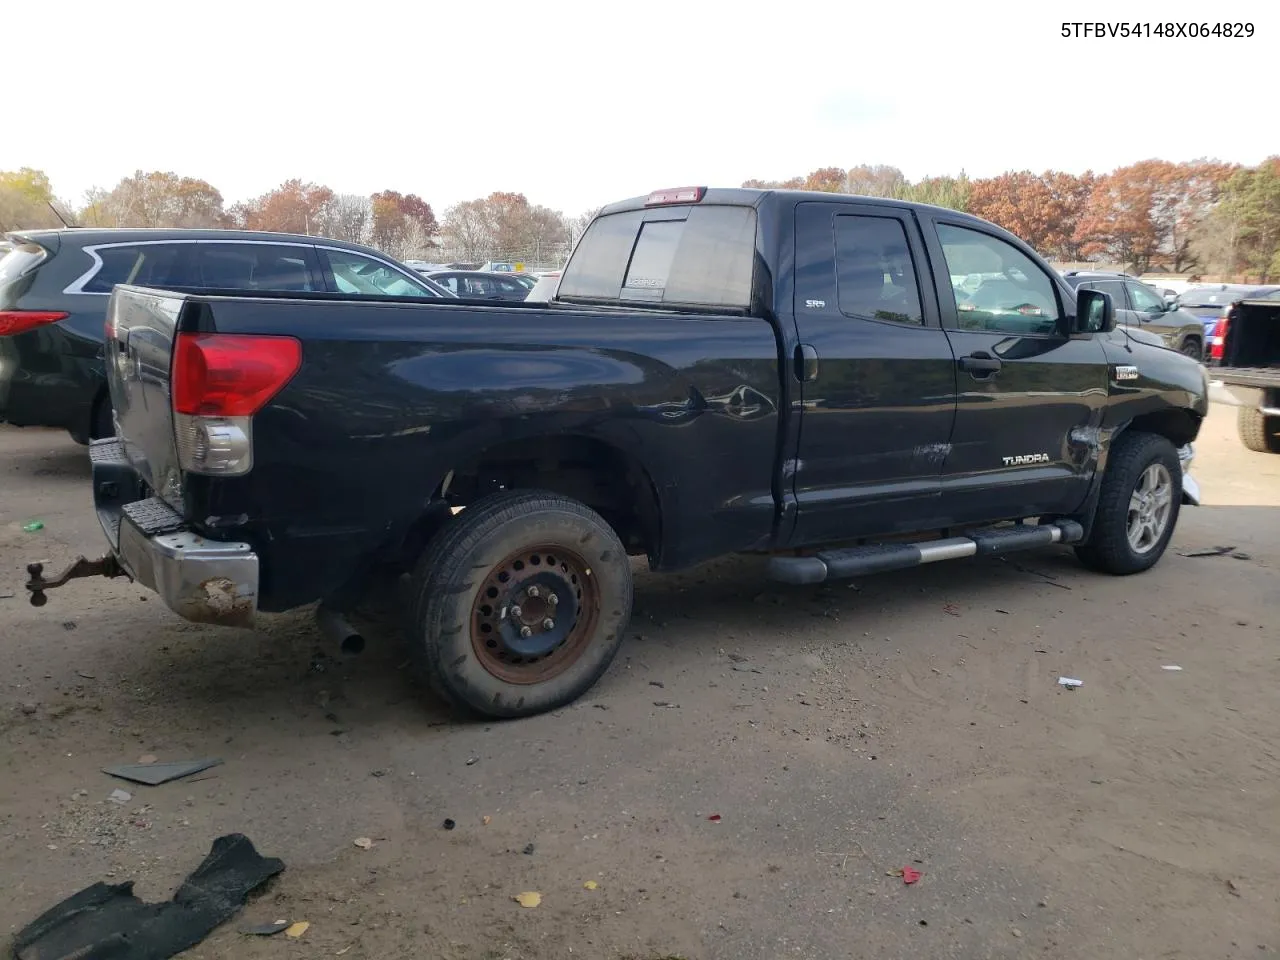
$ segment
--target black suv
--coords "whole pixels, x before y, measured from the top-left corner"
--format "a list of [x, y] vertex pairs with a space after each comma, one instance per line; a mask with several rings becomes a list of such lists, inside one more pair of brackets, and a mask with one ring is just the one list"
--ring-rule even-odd
[[320, 292], [415, 297], [455, 297], [448, 290], [377, 251], [364, 246], [310, 236], [226, 230], [129, 229], [74, 229], [9, 232], [5, 238], [11, 249], [0, 255], [0, 421], [20, 426], [63, 427], [80, 443], [114, 434], [103, 366], [105, 308], [114, 285], [131, 282], [160, 288], [231, 291]]
[[1117, 323], [1146, 330], [1159, 336], [1166, 346], [1197, 360], [1203, 360], [1205, 343], [1204, 327], [1199, 318], [1166, 301], [1156, 289], [1127, 274], [1097, 271], [1069, 271], [1062, 276], [1073, 289], [1091, 289], [1110, 294], [1116, 311]]

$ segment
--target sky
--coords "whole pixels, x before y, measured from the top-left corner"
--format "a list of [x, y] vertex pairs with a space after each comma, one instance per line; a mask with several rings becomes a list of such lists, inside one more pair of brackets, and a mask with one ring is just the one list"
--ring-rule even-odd
[[[349, 194], [391, 189], [419, 194], [441, 212], [453, 203], [508, 189], [572, 216], [605, 203], [676, 185], [736, 186], [748, 178], [781, 179], [825, 166], [896, 165], [912, 180], [928, 175], [992, 176], [1009, 169], [1103, 171], [1151, 157], [1179, 162], [1204, 157], [1253, 165], [1280, 149], [1274, 113], [1275, 62], [1280, 53], [1280, 5], [1249, 0], [1213, 4], [1141, 0], [1103, 7], [974, 0], [937, 6], [905, 0], [880, 6], [796, 0], [750, 9], [743, 3], [649, 0], [642, 3], [502, 2], [223, 0], [216, 4], [133, 0], [127, 5], [68, 0], [55, 4], [15, 3], [1, 14], [6, 80], [0, 103], [0, 170], [29, 166], [45, 170], [58, 197], [77, 205], [91, 186], [109, 187], [136, 170], [163, 170], [208, 180], [231, 206], [297, 177]], [[1218, 21], [1254, 24], [1252, 38], [1062, 38], [1063, 21], [1124, 17], [1127, 23], [1204, 23], [1210, 11]]]

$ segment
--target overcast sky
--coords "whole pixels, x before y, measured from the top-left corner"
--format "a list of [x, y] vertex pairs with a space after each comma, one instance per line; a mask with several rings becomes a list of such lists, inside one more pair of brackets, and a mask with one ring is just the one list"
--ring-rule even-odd
[[[732, 186], [750, 177], [783, 178], [827, 165], [893, 164], [912, 179], [933, 174], [993, 175], [1008, 169], [1106, 170], [1153, 156], [1177, 162], [1205, 156], [1252, 165], [1280, 148], [1274, 105], [1280, 17], [1264, 2], [1138, 2], [1084, 5], [973, 1], [936, 7], [905, 0], [881, 5], [788, 0], [747, 15], [744, 3], [649, 0], [640, 3], [490, 2], [192, 2], [10, 4], [0, 18], [6, 35], [0, 170], [28, 166], [46, 170], [59, 197], [77, 204], [91, 185], [110, 186], [136, 169], [168, 170], [210, 181], [231, 205], [296, 176], [354, 194], [390, 189], [419, 194], [438, 209], [503, 188], [569, 213], [670, 185]], [[1251, 39], [1062, 39], [1062, 21], [1098, 16], [1140, 21], [1202, 22], [1209, 17], [1255, 24]]]

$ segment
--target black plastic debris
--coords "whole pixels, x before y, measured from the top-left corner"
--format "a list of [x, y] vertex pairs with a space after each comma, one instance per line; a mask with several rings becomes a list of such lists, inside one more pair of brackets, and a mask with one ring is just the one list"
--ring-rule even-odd
[[266, 924], [252, 925], [248, 925], [241, 928], [239, 932], [245, 935], [256, 936], [271, 936], [286, 930], [290, 925], [289, 921], [285, 920]]
[[221, 764], [223, 760], [210, 758], [197, 760], [162, 762], [146, 764], [125, 764], [104, 768], [103, 772], [119, 778], [148, 785], [158, 785], [174, 780], [183, 778]]
[[216, 838], [207, 857], [178, 889], [171, 901], [153, 904], [140, 901], [132, 892], [133, 881], [117, 884], [94, 883], [45, 912], [17, 935], [13, 949], [17, 960], [84, 960], [165, 960], [197, 944], [238, 911], [252, 891], [286, 868], [282, 860], [260, 856], [249, 839], [239, 833]]

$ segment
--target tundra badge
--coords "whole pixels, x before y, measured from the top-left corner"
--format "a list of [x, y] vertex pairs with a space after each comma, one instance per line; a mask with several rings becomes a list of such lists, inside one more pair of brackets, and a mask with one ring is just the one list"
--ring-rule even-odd
[[1007, 466], [1023, 465], [1041, 463], [1049, 463], [1050, 459], [1048, 455], [1044, 453], [1002, 457], [1003, 463]]
[[1137, 380], [1139, 376], [1139, 371], [1137, 367], [1132, 365], [1116, 365], [1116, 380]]

